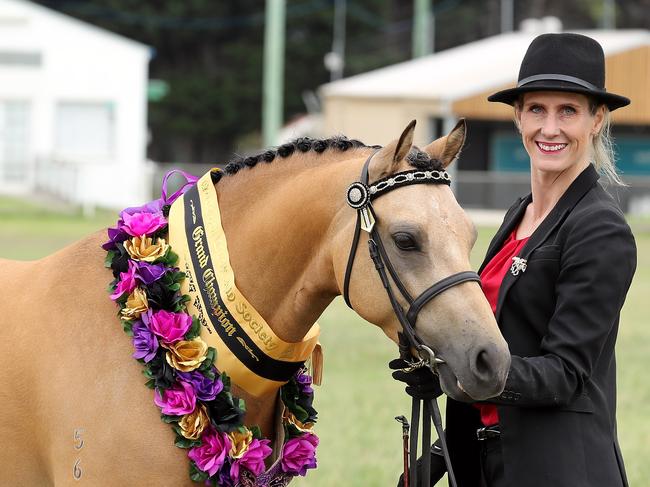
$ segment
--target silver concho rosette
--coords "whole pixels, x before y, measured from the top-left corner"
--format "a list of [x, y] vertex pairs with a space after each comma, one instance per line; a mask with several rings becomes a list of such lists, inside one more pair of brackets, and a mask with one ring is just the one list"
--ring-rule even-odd
[[357, 210], [362, 208], [366, 206], [370, 199], [369, 191], [367, 186], [360, 182], [356, 182], [351, 184], [348, 188], [347, 193], [347, 202], [349, 206]]

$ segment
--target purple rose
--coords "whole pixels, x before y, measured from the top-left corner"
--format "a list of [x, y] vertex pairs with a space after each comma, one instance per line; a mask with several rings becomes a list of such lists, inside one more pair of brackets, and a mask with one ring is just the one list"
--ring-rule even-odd
[[264, 460], [272, 453], [272, 449], [269, 445], [270, 441], [267, 439], [257, 440], [259, 439], [253, 439], [247, 450], [242, 456], [243, 457], [233, 460], [230, 472], [231, 477], [237, 482], [239, 480], [240, 468], [245, 468], [250, 471], [256, 476], [260, 475], [265, 469], [265, 465]]
[[312, 382], [312, 378], [309, 374], [303, 373], [298, 373], [296, 376], [296, 380], [298, 384], [300, 391], [305, 394], [311, 394], [314, 392], [311, 386]]
[[142, 321], [138, 320], [132, 325], [133, 337], [133, 344], [135, 351], [132, 356], [137, 359], [144, 359], [145, 362], [150, 362], [155, 356], [159, 346], [158, 340], [155, 335]]
[[215, 368], [213, 366], [212, 371], [215, 375], [215, 379], [210, 379], [198, 371], [184, 372], [179, 372], [177, 373], [180, 379], [185, 382], [191, 384], [195, 391], [198, 399], [205, 402], [213, 401], [216, 397], [223, 389], [223, 383]]
[[111, 300], [115, 301], [119, 299], [124, 293], [131, 293], [137, 286], [136, 278], [136, 274], [137, 266], [130, 261], [129, 260], [128, 268], [128, 272], [121, 272], [115, 291], [110, 295]]
[[137, 266], [136, 276], [143, 284], [147, 285], [151, 284], [162, 277], [168, 269], [162, 264], [150, 264], [144, 261], [139, 261], [134, 264]]
[[138, 207], [130, 207], [125, 209], [120, 213], [120, 217], [115, 228], [108, 228], [107, 231], [109, 240], [101, 246], [103, 249], [108, 251], [116, 248], [116, 244], [124, 241], [129, 238], [129, 233], [126, 231], [124, 219], [124, 215], [132, 216], [136, 213], [150, 213], [162, 218], [162, 211], [163, 203], [162, 199], [158, 199]]
[[125, 241], [129, 236], [121, 227], [121, 219], [115, 228], [108, 227], [107, 232], [109, 240], [102, 245], [102, 248], [107, 251], [116, 249], [117, 245], [115, 244]]
[[147, 314], [148, 325], [153, 332], [160, 337], [167, 343], [172, 343], [182, 339], [185, 335], [192, 325], [192, 318], [188, 314], [171, 312], [164, 310], [159, 310], [152, 313], [150, 309]]
[[[230, 457], [226, 456], [224, 463], [220, 470], [219, 469], [218, 474], [216, 477], [216, 485], [220, 487], [234, 487], [236, 482], [231, 476], [231, 472]], [[205, 485], [212, 485], [208, 479]]]
[[121, 229], [130, 235], [139, 237], [145, 235], [150, 235], [167, 225], [167, 221], [161, 214], [144, 212], [137, 212], [133, 214], [122, 212], [121, 215], [123, 223]]
[[184, 382], [179, 382], [172, 387], [161, 392], [158, 390], [155, 391], [154, 401], [156, 405], [160, 407], [163, 414], [167, 415], [180, 416], [192, 413], [196, 405], [196, 396], [191, 385]]
[[316, 463], [315, 452], [319, 441], [317, 436], [311, 433], [306, 433], [301, 436], [291, 439], [284, 444], [282, 452], [281, 463], [281, 467], [284, 472], [302, 476], [306, 475], [307, 469], [316, 468]]
[[231, 444], [230, 440], [226, 434], [218, 432], [213, 428], [205, 431], [201, 437], [202, 445], [191, 448], [188, 453], [188, 457], [195, 463], [198, 469], [207, 473], [212, 476], [223, 466], [227, 453], [231, 449]]

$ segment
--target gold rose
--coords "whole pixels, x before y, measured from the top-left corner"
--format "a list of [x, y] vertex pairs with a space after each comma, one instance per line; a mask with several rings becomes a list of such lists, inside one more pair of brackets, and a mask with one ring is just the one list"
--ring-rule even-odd
[[163, 238], [158, 238], [154, 244], [152, 237], [141, 236], [143, 237], [133, 237], [124, 243], [125, 248], [131, 257], [135, 260], [150, 262], [153, 262], [157, 259], [164, 256], [167, 252], [169, 246]]
[[231, 441], [231, 448], [229, 454], [230, 457], [234, 459], [241, 458], [245, 454], [249, 447], [252, 441], [253, 437], [251, 430], [246, 429], [244, 433], [237, 431], [230, 432], [228, 435]]
[[310, 422], [303, 423], [295, 417], [296, 416], [287, 409], [284, 410], [283, 417], [284, 423], [294, 425], [299, 431], [304, 432], [310, 432], [315, 424]]
[[182, 436], [188, 439], [193, 440], [199, 439], [205, 428], [211, 423], [205, 407], [203, 404], [198, 404], [194, 411], [190, 414], [184, 415], [178, 423], [180, 427]]
[[198, 368], [205, 359], [208, 350], [208, 346], [199, 336], [189, 341], [183, 340], [173, 343], [167, 343], [162, 345], [169, 350], [166, 354], [166, 361], [174, 368], [183, 372], [189, 372]]
[[148, 302], [146, 294], [139, 286], [127, 297], [126, 306], [121, 311], [122, 317], [128, 320], [136, 319], [148, 309]]

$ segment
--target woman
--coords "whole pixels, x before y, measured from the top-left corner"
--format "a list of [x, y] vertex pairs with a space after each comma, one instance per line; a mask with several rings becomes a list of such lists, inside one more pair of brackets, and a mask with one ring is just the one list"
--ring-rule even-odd
[[[493, 94], [487, 100], [511, 104], [531, 166], [531, 194], [515, 202], [492, 241], [480, 270], [484, 290], [513, 356], [505, 389], [501, 395], [478, 405], [447, 399], [447, 442], [459, 487], [615, 487], [628, 485], [616, 434], [616, 375], [614, 349], [621, 310], [636, 267], [635, 240], [617, 204], [598, 183], [599, 172], [616, 184], [620, 182], [612, 163], [608, 136], [609, 112], [629, 104], [629, 99], [604, 91], [604, 56], [601, 46], [591, 38], [575, 34], [544, 34], [534, 39], [522, 61], [517, 87]], [[439, 469], [433, 483], [443, 474]], [[443, 464], [437, 456], [435, 465]]]

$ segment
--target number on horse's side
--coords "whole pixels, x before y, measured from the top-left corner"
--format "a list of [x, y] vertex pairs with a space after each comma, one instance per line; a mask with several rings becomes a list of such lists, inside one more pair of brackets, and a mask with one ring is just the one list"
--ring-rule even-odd
[[[132, 344], [123, 332], [105, 288], [113, 276], [104, 266], [106, 231], [101, 231], [34, 263], [0, 260], [0, 300], [3, 313], [0, 322], [0, 369], [4, 373], [0, 393], [4, 421], [0, 422], [0, 485], [74, 485], [77, 477], [91, 485], [189, 485], [187, 451], [174, 447], [174, 432], [161, 421], [151, 390], [145, 387], [141, 367], [132, 357]], [[276, 152], [270, 164], [261, 157], [248, 159], [257, 165], [229, 171], [215, 186], [237, 286], [283, 341], [300, 341], [335, 296], [341, 295], [357, 214], [346, 202], [346, 188], [358, 179], [362, 166], [375, 149], [343, 139], [289, 145]], [[391, 192], [373, 202], [380, 234], [391, 261], [413, 297], [444, 277], [470, 269], [469, 255], [477, 233], [447, 185], [414, 184]], [[443, 390], [452, 398], [481, 400], [501, 393], [511, 357], [489, 306], [476, 282], [465, 282], [446, 291], [424, 306], [417, 318], [417, 331], [422, 340], [447, 362], [439, 367]], [[412, 147], [413, 123], [398, 139], [377, 151], [369, 167], [370, 182], [432, 161], [443, 169], [455, 159], [464, 142], [465, 126], [460, 123], [451, 133], [420, 150]], [[361, 238], [351, 274], [349, 297], [355, 312], [380, 327], [393, 342], [401, 328], [368, 253], [367, 238]], [[276, 392], [263, 397], [252, 397], [234, 385], [234, 393], [247, 401], [246, 424], [258, 424], [266, 437], [274, 438]]]

